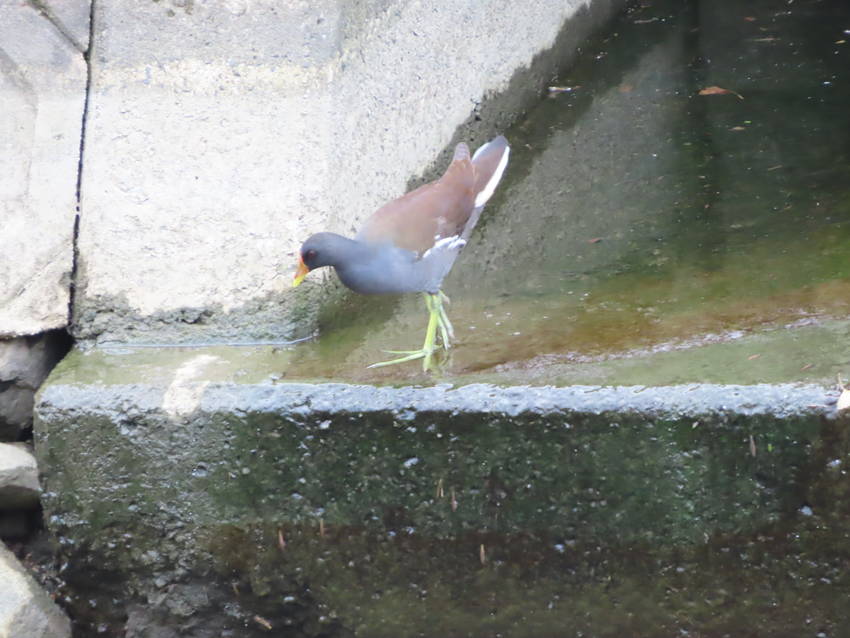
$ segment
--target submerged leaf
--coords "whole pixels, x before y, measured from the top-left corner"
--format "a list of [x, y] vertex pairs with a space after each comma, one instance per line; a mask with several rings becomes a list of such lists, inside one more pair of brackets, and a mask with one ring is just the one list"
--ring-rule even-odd
[[744, 99], [743, 96], [736, 92], [728, 89], [717, 86], [712, 86], [701, 89], [698, 94], [702, 96], [709, 95], [726, 95], [731, 94], [736, 96], [740, 99]]

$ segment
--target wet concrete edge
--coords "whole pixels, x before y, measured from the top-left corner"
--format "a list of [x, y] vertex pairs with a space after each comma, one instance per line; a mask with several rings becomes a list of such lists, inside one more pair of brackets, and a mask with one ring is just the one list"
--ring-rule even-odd
[[[696, 384], [649, 387], [637, 386], [615, 387], [593, 386], [541, 387], [523, 386], [502, 387], [486, 384], [474, 384], [457, 387], [448, 384], [429, 387], [386, 387], [335, 383], [321, 384], [292, 383], [264, 384], [213, 383], [195, 388], [188, 400], [175, 407], [175, 416], [188, 417], [198, 409], [203, 412], [252, 411], [295, 415], [303, 419], [313, 414], [353, 413], [358, 414], [394, 413], [410, 420], [418, 413], [475, 414], [496, 414], [508, 417], [560, 413], [602, 414], [619, 412], [656, 418], [711, 414], [789, 418], [793, 416], [819, 416], [834, 418], [838, 391], [815, 384], [774, 384], [740, 385]], [[143, 384], [106, 386], [96, 385], [67, 385], [54, 383], [47, 386], [39, 397], [37, 410], [85, 410], [103, 413], [133, 407], [146, 411], [169, 410], [167, 394], [175, 389]]]

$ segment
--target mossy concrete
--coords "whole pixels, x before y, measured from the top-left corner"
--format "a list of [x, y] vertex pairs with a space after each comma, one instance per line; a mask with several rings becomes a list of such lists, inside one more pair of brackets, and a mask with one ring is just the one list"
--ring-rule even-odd
[[808, 493], [813, 475], [822, 478], [832, 440], [842, 432], [834, 413], [835, 390], [821, 385], [686, 385], [655, 387], [503, 387], [487, 384], [390, 387], [286, 382], [270, 348], [255, 356], [249, 349], [206, 351], [73, 352], [54, 372], [38, 399], [36, 437], [48, 526], [58, 538], [74, 614], [82, 624], [129, 627], [143, 637], [158, 628], [198, 636], [266, 636], [267, 624], [292, 636], [415, 636], [439, 626], [441, 635], [547, 635], [582, 612], [581, 627], [598, 621], [606, 602], [594, 598], [608, 583], [628, 599], [608, 628], [628, 629], [627, 615], [644, 606], [672, 623], [663, 591], [638, 586], [650, 565], [697, 561], [708, 543], [775, 533], [813, 503]]

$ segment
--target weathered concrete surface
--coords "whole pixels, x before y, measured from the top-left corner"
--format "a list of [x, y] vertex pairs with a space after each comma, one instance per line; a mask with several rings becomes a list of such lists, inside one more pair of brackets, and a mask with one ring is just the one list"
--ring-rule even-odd
[[0, 543], [0, 616], [0, 638], [70, 638], [71, 628], [69, 619], [43, 591], [21, 565], [13, 554]]
[[[644, 48], [632, 51], [633, 59], [615, 74], [602, 75], [597, 86], [580, 86], [568, 108], [558, 97], [540, 104], [524, 123], [531, 148], [518, 147], [511, 160], [522, 172], [501, 195], [499, 223], [484, 224], [475, 240], [464, 252], [455, 281], [456, 296], [465, 298], [493, 295], [517, 285], [505, 273], [522, 273], [522, 291], [547, 290], [550, 279], [574, 272], [589, 273], [620, 268], [631, 259], [636, 246], [643, 248], [655, 237], [669, 235], [672, 221], [658, 211], [666, 211], [693, 189], [697, 177], [688, 172], [681, 156], [688, 151], [673, 133], [684, 118], [687, 102], [667, 99], [686, 84], [687, 68], [682, 64], [684, 41], [682, 33], [673, 29], [665, 38], [646, 36]], [[588, 241], [604, 237], [605, 251]], [[521, 245], [533, 247], [533, 251], [518, 249], [518, 237]], [[666, 188], [656, 188], [662, 178]]]
[[73, 242], [77, 179], [83, 109], [87, 74], [82, 54], [53, 23], [28, 2], [1, 2], [0, 7], [0, 98], [3, 104], [3, 115], [0, 119], [0, 296], [0, 337], [34, 334], [66, 325], [69, 311], [69, 288], [73, 257]]
[[[444, 636], [455, 621], [471, 636], [490, 630], [512, 635], [526, 622], [509, 609], [534, 615], [537, 635], [545, 635], [577, 612], [572, 606], [546, 607], [553, 595], [590, 602], [597, 593], [569, 576], [594, 564], [594, 546], [609, 557], [639, 546], [640, 554], [662, 562], [700, 551], [707, 539], [761, 533], [808, 503], [806, 478], [832, 458], [827, 442], [842, 431], [833, 419], [835, 391], [817, 385], [513, 388], [490, 386], [383, 387], [275, 382], [268, 371], [275, 368], [238, 351], [229, 361], [220, 350], [109, 355], [114, 365], [104, 365], [102, 352], [75, 353], [59, 365], [38, 398], [36, 438], [48, 525], [59, 539], [69, 587], [82, 593], [73, 603], [80, 617], [121, 629], [129, 613], [130, 628], [164, 628], [197, 636], [254, 636], [285, 626], [304, 635], [419, 635], [435, 622]], [[475, 611], [497, 582], [501, 605], [493, 616]], [[659, 608], [649, 591], [641, 593], [638, 606]], [[172, 360], [157, 366], [158, 355]]]
[[38, 469], [36, 460], [28, 446], [24, 444], [10, 444], [0, 443], [0, 510], [35, 508], [39, 502], [40, 491], [38, 479]]
[[32, 407], [35, 393], [52, 368], [69, 351], [70, 343], [68, 335], [62, 330], [48, 332], [37, 336], [0, 340], [0, 441], [17, 441], [23, 432], [32, 425]]
[[[482, 139], [508, 124], [593, 27], [621, 3], [595, 0], [590, 14], [579, 0], [447, 4], [398, 0], [352, 4], [333, 1], [285, 6], [270, 0], [216, 4], [114, 0], [95, 6], [92, 78], [82, 191], [78, 294], [74, 313], [75, 335], [83, 339], [114, 340], [242, 339], [281, 339], [306, 326], [318, 292], [313, 285], [293, 294], [288, 289], [296, 248], [307, 235], [320, 229], [348, 232], [383, 202], [404, 192], [411, 177], [425, 172], [439, 154], [460, 137]], [[537, 65], [534, 56], [557, 44], [559, 52]], [[521, 90], [505, 91], [512, 79], [520, 76]], [[487, 96], [502, 92], [508, 97], [487, 102]]]

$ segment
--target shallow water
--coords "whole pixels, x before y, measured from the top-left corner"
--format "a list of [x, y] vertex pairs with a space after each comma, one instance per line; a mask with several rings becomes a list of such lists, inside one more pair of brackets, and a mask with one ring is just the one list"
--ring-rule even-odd
[[[832, 320], [846, 317], [850, 298], [850, 84], [849, 9], [837, 0], [794, 4], [765, 0], [753, 3], [658, 3], [632, 10], [584, 54], [575, 68], [552, 84], [568, 90], [552, 94], [509, 132], [513, 154], [507, 175], [445, 285], [458, 342], [440, 375], [489, 378], [558, 361], [571, 382], [596, 379], [600, 361], [640, 357], [649, 368], [648, 353], [689, 351], [695, 373], [675, 380], [702, 381], [707, 346], [770, 333], [775, 353], [812, 335], [818, 344], [836, 333], [848, 334]], [[402, 382], [423, 376], [416, 362], [377, 371], [363, 370], [367, 363], [388, 358], [381, 350], [416, 348], [425, 334], [426, 313], [420, 297], [383, 298], [350, 296], [326, 309], [316, 341], [297, 347], [287, 374], [292, 378], [338, 378], [351, 381]], [[834, 378], [848, 359], [834, 349], [825, 354], [815, 347], [784, 366], [783, 378], [765, 377], [745, 361], [724, 361], [727, 374], [711, 379], [730, 382], [786, 381]], [[644, 383], [637, 371], [625, 378], [611, 372], [610, 382]], [[699, 95], [707, 87], [720, 87], [730, 94]]]

